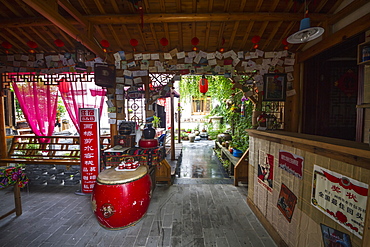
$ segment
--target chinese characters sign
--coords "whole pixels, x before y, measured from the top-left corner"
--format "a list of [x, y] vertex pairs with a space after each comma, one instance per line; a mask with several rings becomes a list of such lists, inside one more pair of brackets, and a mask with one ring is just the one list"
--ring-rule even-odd
[[303, 157], [281, 150], [279, 150], [279, 167], [288, 172], [301, 179], [302, 179], [303, 169]]
[[368, 189], [368, 185], [353, 179], [345, 177], [342, 175], [331, 171], [316, 165], [314, 167], [313, 188], [312, 199], [311, 201], [312, 205], [353, 233], [360, 238], [362, 238], [365, 219]]
[[297, 198], [291, 190], [283, 183], [282, 183], [277, 204], [277, 206], [281, 212], [289, 222], [291, 222], [295, 206], [297, 202]]
[[92, 193], [95, 183], [97, 177], [99, 172], [100, 150], [99, 143], [99, 118], [98, 109], [94, 108], [79, 108], [80, 134], [80, 141], [81, 163], [81, 181], [82, 193]]

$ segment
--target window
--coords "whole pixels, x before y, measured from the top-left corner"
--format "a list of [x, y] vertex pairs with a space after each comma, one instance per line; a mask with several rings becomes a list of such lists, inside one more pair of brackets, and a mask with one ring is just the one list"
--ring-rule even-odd
[[205, 115], [211, 112], [211, 99], [210, 97], [206, 97], [204, 98], [193, 98], [192, 101], [192, 114], [195, 115]]

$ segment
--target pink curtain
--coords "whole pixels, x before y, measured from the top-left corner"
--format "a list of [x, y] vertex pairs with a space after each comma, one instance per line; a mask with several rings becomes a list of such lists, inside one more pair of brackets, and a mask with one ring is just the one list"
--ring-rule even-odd
[[94, 82], [68, 81], [63, 78], [59, 85], [59, 90], [61, 94], [64, 104], [71, 119], [74, 125], [78, 132], [80, 131], [79, 124], [79, 118], [78, 114], [79, 108], [96, 108], [100, 109], [100, 116], [101, 116], [105, 98], [106, 93], [106, 89], [96, 86]]
[[[36, 82], [13, 82], [12, 85], [16, 96], [19, 102], [21, 108], [27, 121], [35, 135], [40, 136], [50, 136], [53, 134], [56, 118], [57, 107], [58, 93], [58, 89], [56, 86], [44, 85], [44, 81]], [[42, 143], [46, 143], [50, 140], [48, 139], [41, 138], [40, 141]]]

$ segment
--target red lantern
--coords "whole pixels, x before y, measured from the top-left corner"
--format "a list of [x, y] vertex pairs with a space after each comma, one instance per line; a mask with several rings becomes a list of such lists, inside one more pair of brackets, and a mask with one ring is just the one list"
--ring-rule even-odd
[[12, 44], [8, 43], [10, 42], [4, 41], [3, 41], [1, 45], [3, 46], [3, 48], [7, 49], [11, 49], [12, 48]]
[[107, 40], [101, 40], [100, 44], [101, 44], [102, 47], [107, 48], [111, 45], [110, 44]]
[[63, 41], [59, 39], [55, 39], [57, 40], [54, 40], [54, 44], [58, 47], [63, 47], [65, 45]]
[[130, 42], [131, 46], [136, 47], [138, 44], [138, 40], [134, 39], [131, 39]]
[[199, 39], [197, 37], [193, 37], [195, 38], [192, 38], [191, 42], [193, 46], [197, 46], [199, 43]]
[[205, 94], [208, 90], [208, 81], [205, 77], [204, 74], [199, 82], [199, 87], [200, 93], [201, 93]]
[[36, 49], [38, 47], [37, 43], [36, 43], [33, 41], [28, 41], [27, 44], [31, 49]]
[[62, 93], [68, 93], [70, 90], [70, 82], [63, 78], [63, 79], [59, 81], [59, 91]]
[[253, 37], [252, 38], [252, 43], [256, 44], [260, 42], [261, 37], [257, 35]]
[[169, 41], [168, 42], [167, 38], [164, 37], [160, 39], [160, 41], [161, 45], [165, 47], [166, 46], [168, 45]]

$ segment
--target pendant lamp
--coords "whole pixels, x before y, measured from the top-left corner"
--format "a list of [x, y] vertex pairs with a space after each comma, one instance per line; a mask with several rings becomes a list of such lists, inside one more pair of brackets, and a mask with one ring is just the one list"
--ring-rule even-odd
[[311, 27], [310, 24], [310, 18], [308, 18], [308, 7], [305, 0], [305, 10], [306, 8], [305, 14], [305, 18], [301, 20], [300, 24], [300, 28], [299, 31], [291, 35], [287, 38], [287, 42], [291, 44], [299, 44], [308, 42], [315, 39], [319, 37], [324, 33], [324, 29], [321, 27]]

